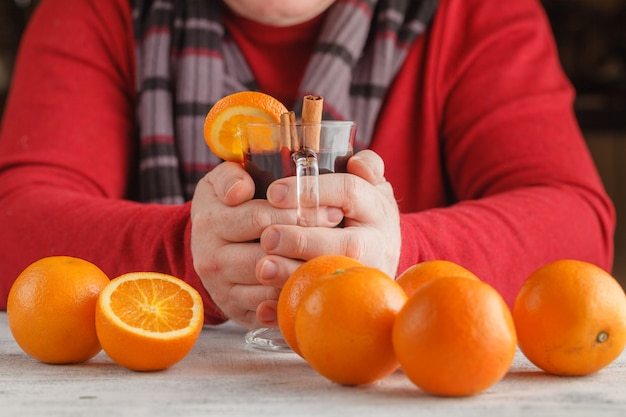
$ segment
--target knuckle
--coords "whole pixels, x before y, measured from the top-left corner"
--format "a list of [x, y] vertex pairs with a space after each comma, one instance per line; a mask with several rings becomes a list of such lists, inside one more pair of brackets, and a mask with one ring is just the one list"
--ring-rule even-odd
[[355, 196], [356, 192], [356, 190], [358, 187], [358, 177], [353, 175], [348, 175], [344, 176], [345, 180], [343, 182], [343, 192], [346, 197], [346, 198], [351, 199]]
[[357, 190], [359, 185], [358, 182], [358, 177], [351, 175], [346, 175], [344, 180], [340, 191], [341, 193], [344, 211], [348, 213], [352, 212], [355, 202], [358, 201]]
[[[193, 262], [195, 270], [200, 277], [208, 279], [211, 277], [219, 276], [223, 268], [219, 262], [217, 257], [210, 256], [208, 257], [194, 257]], [[209, 282], [214, 282], [216, 281], [210, 278]]]
[[240, 321], [245, 327], [252, 328], [259, 326], [259, 324], [256, 317], [256, 311], [248, 310], [242, 313], [242, 320]]
[[309, 248], [309, 244], [308, 240], [304, 234], [296, 234], [295, 239], [293, 244], [294, 248], [293, 248], [297, 256], [301, 256], [307, 253]]
[[211, 296], [216, 305], [220, 307], [222, 309], [228, 314], [228, 305], [229, 297], [224, 293], [217, 291], [219, 292], [212, 293]]
[[362, 241], [355, 235], [351, 233], [347, 233], [341, 240], [341, 252], [345, 254], [345, 256], [355, 259], [361, 259], [365, 253], [365, 247]]
[[254, 206], [249, 215], [244, 216], [247, 220], [250, 230], [262, 230], [268, 226], [272, 223], [270, 214], [265, 210], [263, 205], [259, 204]]

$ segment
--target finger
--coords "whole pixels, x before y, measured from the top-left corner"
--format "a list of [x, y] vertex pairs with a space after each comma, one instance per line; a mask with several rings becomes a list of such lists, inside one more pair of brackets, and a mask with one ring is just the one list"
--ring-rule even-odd
[[385, 169], [384, 162], [378, 154], [370, 150], [363, 150], [351, 157], [348, 161], [347, 168], [347, 172], [359, 176], [371, 184], [375, 185], [385, 181], [384, 175]]
[[[331, 254], [344, 256], [355, 259], [366, 265], [374, 266], [393, 277], [397, 271], [400, 246], [400, 235], [399, 224], [394, 220], [395, 224], [371, 225], [341, 228], [305, 228], [297, 226], [288, 226], [276, 225], [267, 229], [261, 237], [260, 246], [271, 255], [277, 255], [281, 257], [308, 260], [318, 256]], [[380, 231], [388, 229], [395, 230], [389, 234]], [[378, 241], [376, 245], [371, 244]]]
[[[381, 198], [381, 194], [388, 199], [394, 199], [391, 185], [385, 181], [374, 186], [356, 175], [346, 174], [326, 174], [319, 177], [319, 184], [320, 226], [326, 226], [343, 216], [363, 222], [375, 222], [380, 215], [385, 215], [388, 203]], [[292, 207], [296, 199], [297, 190], [295, 181], [290, 178], [278, 180], [268, 188], [268, 201], [275, 207]]]
[[352, 224], [377, 223], [382, 217], [394, 215], [394, 210], [397, 206], [391, 184], [386, 181], [373, 185], [354, 175], [346, 174], [326, 175], [320, 176], [320, 206], [329, 206], [341, 208], [348, 223], [352, 220]]
[[[295, 176], [286, 178], [275, 180], [269, 187], [266, 194], [268, 203], [276, 208], [293, 209], [297, 208], [297, 184]], [[318, 217], [318, 226], [323, 227], [333, 227], [339, 224], [344, 219], [344, 212], [338, 206], [324, 205], [320, 202]], [[284, 224], [295, 224], [295, 221], [290, 223], [280, 222], [274, 222]]]
[[[280, 290], [291, 275], [303, 262], [294, 259], [271, 255], [268, 255], [260, 260], [257, 264], [257, 278], [263, 285], [272, 287], [276, 289], [277, 298], [280, 296]], [[277, 312], [278, 298], [266, 300], [260, 303], [256, 311], [256, 318], [258, 322], [267, 327], [274, 327], [278, 326], [277, 317]]]
[[[240, 300], [240, 303], [232, 306], [229, 317], [248, 328], [256, 328], [274, 323], [276, 319], [275, 306], [277, 303], [279, 291], [273, 287], [260, 285], [246, 286], [239, 285], [232, 288], [231, 295], [234, 299]], [[267, 310], [267, 306], [270, 306], [270, 310]], [[263, 312], [264, 306], [266, 306]]]
[[252, 328], [259, 327], [259, 322], [257, 319], [257, 311], [262, 303], [269, 301], [277, 302], [280, 290], [270, 286], [262, 285], [257, 283], [252, 285], [236, 284], [229, 287], [228, 290], [222, 293], [226, 300], [221, 297], [217, 298], [221, 303], [214, 299], [215, 302], [229, 319], [233, 320], [247, 327]]
[[267, 255], [260, 259], [256, 266], [256, 277], [258, 282], [264, 285], [272, 286], [276, 288], [282, 288], [285, 282], [289, 277], [303, 262], [295, 259], [272, 255]]
[[226, 208], [219, 200], [216, 190], [206, 182], [197, 187], [192, 204], [191, 215], [193, 227], [198, 230], [209, 230], [227, 242], [244, 242], [258, 239], [263, 229], [274, 223], [289, 224], [296, 224], [297, 212], [293, 209], [287, 210], [274, 208], [266, 200], [256, 199], [245, 201], [238, 205]]
[[256, 313], [256, 319], [262, 326], [269, 327], [278, 327], [277, 314], [277, 301], [272, 300], [268, 300], [261, 303], [258, 307]]
[[251, 199], [254, 195], [255, 187], [252, 179], [243, 168], [240, 164], [233, 162], [224, 162], [209, 172], [205, 177], [206, 181], [212, 185], [215, 191], [216, 196], [225, 204], [230, 206], [234, 206]]
[[366, 239], [361, 238], [364, 228], [306, 228], [295, 226], [274, 225], [266, 229], [261, 236], [260, 243], [262, 249], [271, 255], [278, 255], [287, 258], [307, 260], [320, 255], [331, 254], [342, 255], [362, 261], [362, 258], [366, 252], [364, 243]]
[[246, 202], [235, 208], [236, 210], [227, 217], [223, 219], [224, 224], [228, 226], [228, 233], [225, 237], [227, 240], [229, 235], [233, 241], [248, 240], [253, 240], [258, 239], [265, 228], [273, 224], [285, 224], [296, 225], [296, 213], [295, 209], [277, 209], [271, 206], [266, 200], [257, 199]]
[[208, 256], [203, 257], [199, 262], [194, 259], [194, 266], [205, 287], [218, 307], [230, 318], [240, 323], [245, 323], [248, 327], [256, 324], [256, 311], [260, 303], [269, 299], [278, 299], [278, 290], [270, 286], [261, 285], [256, 278], [254, 270], [257, 260], [266, 255], [261, 251], [259, 243], [227, 244], [215, 250]]

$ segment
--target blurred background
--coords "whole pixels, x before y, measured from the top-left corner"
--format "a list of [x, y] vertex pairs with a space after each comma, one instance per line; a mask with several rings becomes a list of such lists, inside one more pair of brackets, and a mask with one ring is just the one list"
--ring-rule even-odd
[[616, 247], [613, 273], [626, 289], [626, 0], [542, 0], [550, 20], [557, 43], [562, 64], [577, 91], [575, 108], [579, 122], [608, 192], [614, 202], [617, 212]]
[[[577, 91], [575, 109], [582, 129], [608, 192], [613, 199], [618, 213], [617, 222], [615, 263], [613, 273], [626, 288], [626, 220], [626, 160], [626, 0], [541, 0], [549, 17], [557, 43], [562, 64]], [[21, 34], [39, 0], [0, 0], [0, 118], [9, 87], [15, 57]]]

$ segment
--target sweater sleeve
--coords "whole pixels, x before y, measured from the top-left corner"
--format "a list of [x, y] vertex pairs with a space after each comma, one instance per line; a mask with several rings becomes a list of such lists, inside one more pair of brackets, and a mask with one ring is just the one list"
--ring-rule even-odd
[[177, 276], [193, 285], [203, 296], [207, 323], [224, 322], [224, 317], [211, 300], [194, 270], [190, 250], [190, 205], [166, 206], [136, 203], [125, 199], [132, 192], [129, 180], [133, 175], [133, 127], [135, 101], [133, 34], [129, 2], [125, 0], [75, 0], [69, 4], [64, 0], [45, 0], [38, 7], [23, 37], [0, 134], [0, 271], [0, 308], [6, 308], [6, 299], [12, 282], [27, 265], [43, 256], [64, 255], [80, 257], [95, 263], [111, 277], [133, 271], [157, 271]]
[[[446, 0], [441, 3], [429, 34], [424, 69], [428, 83], [424, 90], [421, 114], [422, 127], [415, 127], [426, 137], [436, 137], [437, 149], [424, 164], [436, 164], [444, 178], [446, 203], [426, 203], [402, 216], [403, 247], [400, 271], [413, 263], [428, 259], [449, 259], [464, 265], [497, 288], [510, 305], [523, 281], [533, 270], [553, 260], [569, 258], [592, 262], [609, 271], [612, 265], [615, 214], [577, 124], [573, 111], [573, 91], [561, 68], [549, 25], [539, 3], [534, 1], [517, 1], [497, 2], [474, 0]], [[420, 184], [424, 195], [429, 186]]]

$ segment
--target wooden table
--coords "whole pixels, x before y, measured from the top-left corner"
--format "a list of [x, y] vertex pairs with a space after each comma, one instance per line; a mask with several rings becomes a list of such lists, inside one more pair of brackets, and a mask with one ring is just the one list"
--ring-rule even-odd
[[509, 374], [500, 382], [477, 396], [465, 398], [441, 398], [428, 395], [418, 389], [399, 371], [376, 383], [367, 386], [345, 387], [330, 382], [311, 369], [303, 359], [293, 353], [266, 352], [247, 347], [244, 343], [245, 330], [233, 324], [205, 328], [191, 353], [180, 363], [166, 371], [149, 373], [132, 372], [113, 363], [103, 352], [86, 363], [74, 365], [46, 365], [28, 357], [15, 342], [8, 328], [6, 315], [3, 311], [0, 315], [0, 416], [91, 416], [176, 417], [199, 416], [381, 416], [415, 416], [420, 415], [453, 417], [462, 415], [497, 416], [626, 416], [626, 353], [604, 370], [586, 377], [558, 377], [545, 374], [531, 364], [518, 352]]

